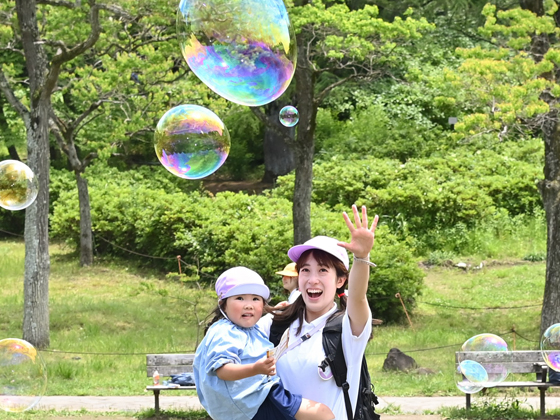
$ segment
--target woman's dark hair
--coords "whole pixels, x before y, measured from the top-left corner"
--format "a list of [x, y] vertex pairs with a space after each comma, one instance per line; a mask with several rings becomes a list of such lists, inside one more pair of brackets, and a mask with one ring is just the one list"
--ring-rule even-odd
[[[296, 268], [298, 275], [302, 265], [312, 256], [321, 265], [335, 268], [337, 278], [344, 277], [347, 279], [342, 286], [336, 289], [336, 294], [340, 300], [340, 306], [337, 312], [345, 312], [347, 304], [347, 299], [344, 293], [349, 273], [342, 261], [330, 254], [324, 251], [317, 249], [311, 249], [303, 253], [298, 260], [296, 264]], [[305, 309], [305, 304], [301, 294], [292, 304], [281, 308], [275, 308], [273, 322], [279, 324], [288, 326], [298, 318], [299, 324], [297, 334], [300, 334], [303, 324], [303, 320]]]
[[[204, 334], [205, 336], [211, 325], [215, 323], [220, 320], [225, 318], [223, 312], [225, 313], [226, 302], [227, 302], [228, 297], [219, 301], [216, 307], [206, 318], [206, 319], [213, 315], [215, 316], [211, 320], [206, 326], [204, 330]], [[262, 297], [264, 303], [263, 308], [263, 315], [265, 314], [272, 313], [273, 309]]]

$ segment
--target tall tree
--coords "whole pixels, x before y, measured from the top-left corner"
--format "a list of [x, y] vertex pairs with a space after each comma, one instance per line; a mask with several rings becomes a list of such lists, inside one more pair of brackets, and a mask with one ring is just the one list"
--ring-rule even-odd
[[[80, 207], [80, 263], [87, 266], [93, 262], [93, 248], [89, 196], [85, 172], [91, 161], [99, 156], [105, 159], [120, 145], [133, 138], [145, 141], [146, 134], [152, 131], [158, 119], [171, 104], [185, 98], [190, 87], [191, 96], [200, 94], [200, 89], [192, 89], [192, 83], [173, 83], [185, 76], [188, 67], [181, 61], [175, 33], [175, 8], [160, 0], [148, 0], [138, 1], [120, 0], [111, 4], [40, 1], [38, 12], [43, 16], [41, 31], [47, 53], [72, 50], [91, 32], [96, 32], [95, 47], [86, 49], [61, 65], [51, 100], [51, 110], [49, 114], [50, 129], [76, 178]], [[27, 75], [10, 71], [11, 87], [20, 85]], [[15, 36], [8, 43], [20, 46], [19, 31], [13, 31]], [[96, 9], [100, 10], [95, 21], [88, 18]], [[177, 99], [170, 97], [175, 93], [182, 95]], [[74, 31], [66, 31], [70, 25]], [[11, 23], [7, 18], [5, 25]]]
[[[39, 193], [35, 203], [26, 210], [25, 235], [26, 250], [24, 284], [24, 305], [23, 338], [40, 348], [48, 347], [50, 341], [48, 299], [49, 268], [50, 264], [48, 248], [49, 174], [49, 122], [64, 143], [60, 145], [72, 146], [74, 125], [66, 124], [66, 132], [53, 110], [52, 102], [53, 92], [62, 89], [59, 85], [61, 73], [76, 70], [69, 63], [92, 49], [99, 39], [102, 31], [100, 17], [118, 23], [129, 16], [120, 5], [99, 3], [95, 0], [88, 0], [84, 4], [80, 2], [45, 0], [17, 0], [15, 4], [8, 2], [2, 4], [2, 29], [0, 36], [2, 52], [21, 52], [25, 63], [25, 81], [18, 80], [20, 74], [11, 62], [3, 62], [0, 71], [0, 88], [6, 100], [17, 112], [23, 121], [27, 137], [27, 163], [39, 178]], [[83, 168], [88, 158], [79, 163], [75, 148], [66, 147], [75, 170]], [[77, 15], [85, 15], [84, 21], [76, 20]], [[52, 32], [45, 28], [50, 25], [55, 28]], [[122, 0], [120, 4], [135, 3]], [[87, 105], [86, 110], [96, 107]], [[62, 9], [63, 13], [55, 14]], [[27, 85], [27, 89], [20, 88]]]
[[417, 20], [408, 17], [404, 19], [397, 17], [390, 23], [378, 18], [378, 8], [366, 5], [363, 9], [351, 11], [345, 3], [322, 0], [310, 2], [304, 1], [289, 10], [296, 33], [298, 50], [298, 59], [295, 75], [297, 89], [295, 94], [300, 116], [294, 145], [295, 155], [295, 182], [293, 202], [294, 243], [302, 243], [311, 237], [310, 210], [313, 172], [314, 136], [317, 120], [317, 110], [332, 90], [352, 80], [371, 80], [384, 77], [394, 77], [393, 71], [399, 66], [407, 55], [405, 45], [411, 41], [420, 37], [423, 31], [431, 30], [432, 26], [423, 19]]
[[461, 116], [455, 127], [458, 137], [466, 140], [484, 136], [500, 141], [507, 137], [513, 138], [534, 135], [542, 137], [545, 146], [544, 167], [544, 179], [538, 182], [546, 214], [547, 228], [547, 261], [546, 278], [541, 318], [541, 333], [553, 323], [560, 323], [560, 220], [560, 127], [559, 123], [560, 71], [560, 43], [557, 36], [560, 25], [560, 14], [556, 2], [539, 0], [523, 0], [521, 8], [498, 12], [495, 6], [487, 5], [484, 10], [486, 22], [479, 32], [488, 42], [475, 48], [458, 50], [464, 61], [459, 70], [446, 72], [445, 79], [453, 93], [461, 92], [460, 97], [455, 96], [458, 106], [475, 110]]
[[7, 79], [3, 69], [0, 69], [0, 87], [6, 98], [19, 113], [24, 122], [27, 134], [28, 165], [39, 178], [39, 191], [36, 201], [26, 209], [25, 238], [26, 252], [25, 261], [23, 338], [39, 348], [47, 348], [50, 342], [48, 300], [48, 284], [50, 265], [48, 246], [49, 174], [49, 131], [48, 127], [50, 104], [50, 98], [60, 71], [60, 65], [65, 61], [61, 53], [50, 65], [41, 39], [37, 21], [37, 1], [16, 0], [17, 19], [29, 82], [28, 107], [16, 96]]

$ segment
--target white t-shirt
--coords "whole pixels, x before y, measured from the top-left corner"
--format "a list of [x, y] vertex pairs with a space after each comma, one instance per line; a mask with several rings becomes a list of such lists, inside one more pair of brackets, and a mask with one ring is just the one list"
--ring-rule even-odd
[[288, 303], [291, 304], [301, 295], [301, 292], [299, 290], [295, 289], [293, 289], [288, 298]]
[[[333, 378], [325, 380], [319, 376], [318, 367], [325, 358], [322, 343], [322, 329], [307, 340], [282, 356], [277, 362], [277, 373], [282, 380], [284, 387], [294, 394], [300, 394], [305, 398], [326, 404], [333, 412], [336, 420], [347, 420], [347, 416], [342, 388], [338, 387]], [[349, 319], [346, 312], [343, 317], [342, 332], [342, 343], [348, 370], [347, 379], [350, 387], [349, 393], [352, 404], [353, 412], [355, 411], [359, 385], [362, 359], [372, 328], [371, 311], [364, 329], [358, 337], [352, 335]], [[305, 321], [300, 335], [311, 331], [315, 325], [322, 322], [338, 309], [334, 303], [333, 308], [328, 313], [310, 323]], [[258, 323], [268, 335], [272, 321], [272, 316], [265, 316]], [[299, 324], [297, 320], [290, 325], [290, 343], [294, 338]]]

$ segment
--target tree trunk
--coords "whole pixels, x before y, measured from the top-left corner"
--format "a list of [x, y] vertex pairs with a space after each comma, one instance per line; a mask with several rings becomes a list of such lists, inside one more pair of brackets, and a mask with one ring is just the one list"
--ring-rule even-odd
[[264, 141], [263, 145], [265, 173], [263, 178], [263, 182], [275, 182], [278, 176], [285, 175], [294, 169], [295, 165], [294, 152], [286, 142], [285, 137], [281, 135], [281, 131], [289, 133], [289, 137], [294, 138], [295, 131], [295, 127], [288, 128], [283, 126], [279, 120], [279, 112], [284, 105], [277, 101], [274, 101], [267, 106], [265, 112], [267, 117], [272, 124], [276, 126], [276, 130], [265, 125]]
[[544, 172], [545, 178], [540, 185], [540, 189], [543, 200], [547, 223], [547, 261], [546, 278], [541, 317], [541, 335], [551, 325], [560, 322], [560, 204], [560, 128], [558, 122], [558, 111], [551, 111], [547, 117], [543, 133], [545, 145], [545, 161]]
[[311, 206], [313, 171], [314, 143], [314, 134], [316, 122], [317, 107], [314, 100], [314, 76], [311, 63], [306, 62], [305, 48], [298, 41], [298, 65], [295, 72], [295, 76], [297, 87], [297, 100], [300, 118], [297, 131], [295, 150], [296, 165], [293, 201], [293, 216], [294, 244], [301, 244], [311, 238]]
[[28, 158], [27, 163], [38, 178], [39, 189], [37, 198], [33, 204], [26, 209], [25, 224], [25, 247], [24, 298], [23, 339], [40, 349], [48, 347], [50, 343], [49, 322], [48, 293], [50, 266], [48, 243], [49, 179], [49, 121], [48, 112], [50, 108], [50, 92], [45, 94], [44, 78], [48, 72], [46, 56], [39, 41], [40, 36], [36, 19], [36, 0], [16, 0], [17, 15], [29, 79], [30, 94], [29, 115], [25, 122], [27, 137]]
[[[551, 325], [560, 322], [560, 195], [560, 136], [559, 115], [553, 103], [555, 99], [548, 92], [544, 92], [540, 97], [550, 105], [553, 110], [547, 114], [542, 127], [542, 133], [545, 145], [544, 180], [539, 183], [539, 188], [543, 201], [547, 224], [547, 262], [545, 286], [541, 316], [541, 335]], [[550, 47], [548, 36], [541, 34], [533, 36], [531, 47], [531, 52], [535, 61], [539, 62]], [[522, 8], [529, 10], [539, 16], [544, 16], [544, 5], [542, 0], [522, 0], [520, 4]], [[555, 73], [551, 72], [548, 76], [558, 80], [560, 76], [560, 70], [556, 68]]]
[[27, 128], [28, 159], [27, 164], [37, 176], [39, 184], [38, 196], [33, 204], [26, 209], [24, 234], [25, 240], [24, 304], [23, 331], [23, 339], [40, 349], [47, 348], [50, 344], [49, 317], [49, 284], [50, 262], [48, 246], [49, 175], [49, 164], [50, 164], [48, 143], [48, 106], [40, 101], [31, 110], [31, 127]]
[[14, 145], [10, 145], [9, 147], [8, 145], [8, 151], [11, 158], [13, 160], [21, 161], [21, 160], [18, 153], [16, 148]]
[[76, 172], [76, 178], [78, 191], [80, 214], [80, 266], [90, 266], [93, 262], [93, 247], [91, 215], [90, 207], [90, 203], [87, 180], [80, 175], [80, 173]]

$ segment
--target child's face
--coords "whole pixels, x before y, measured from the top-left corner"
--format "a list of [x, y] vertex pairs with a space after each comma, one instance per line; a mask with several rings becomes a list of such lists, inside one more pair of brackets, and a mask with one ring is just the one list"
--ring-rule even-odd
[[283, 285], [284, 289], [289, 290], [287, 291], [291, 292], [298, 287], [298, 277], [290, 276], [284, 276], [282, 277]]
[[261, 296], [250, 294], [242, 294], [229, 297], [226, 301], [224, 310], [230, 320], [238, 326], [246, 328], [253, 327], [261, 317], [263, 312], [264, 302]]

